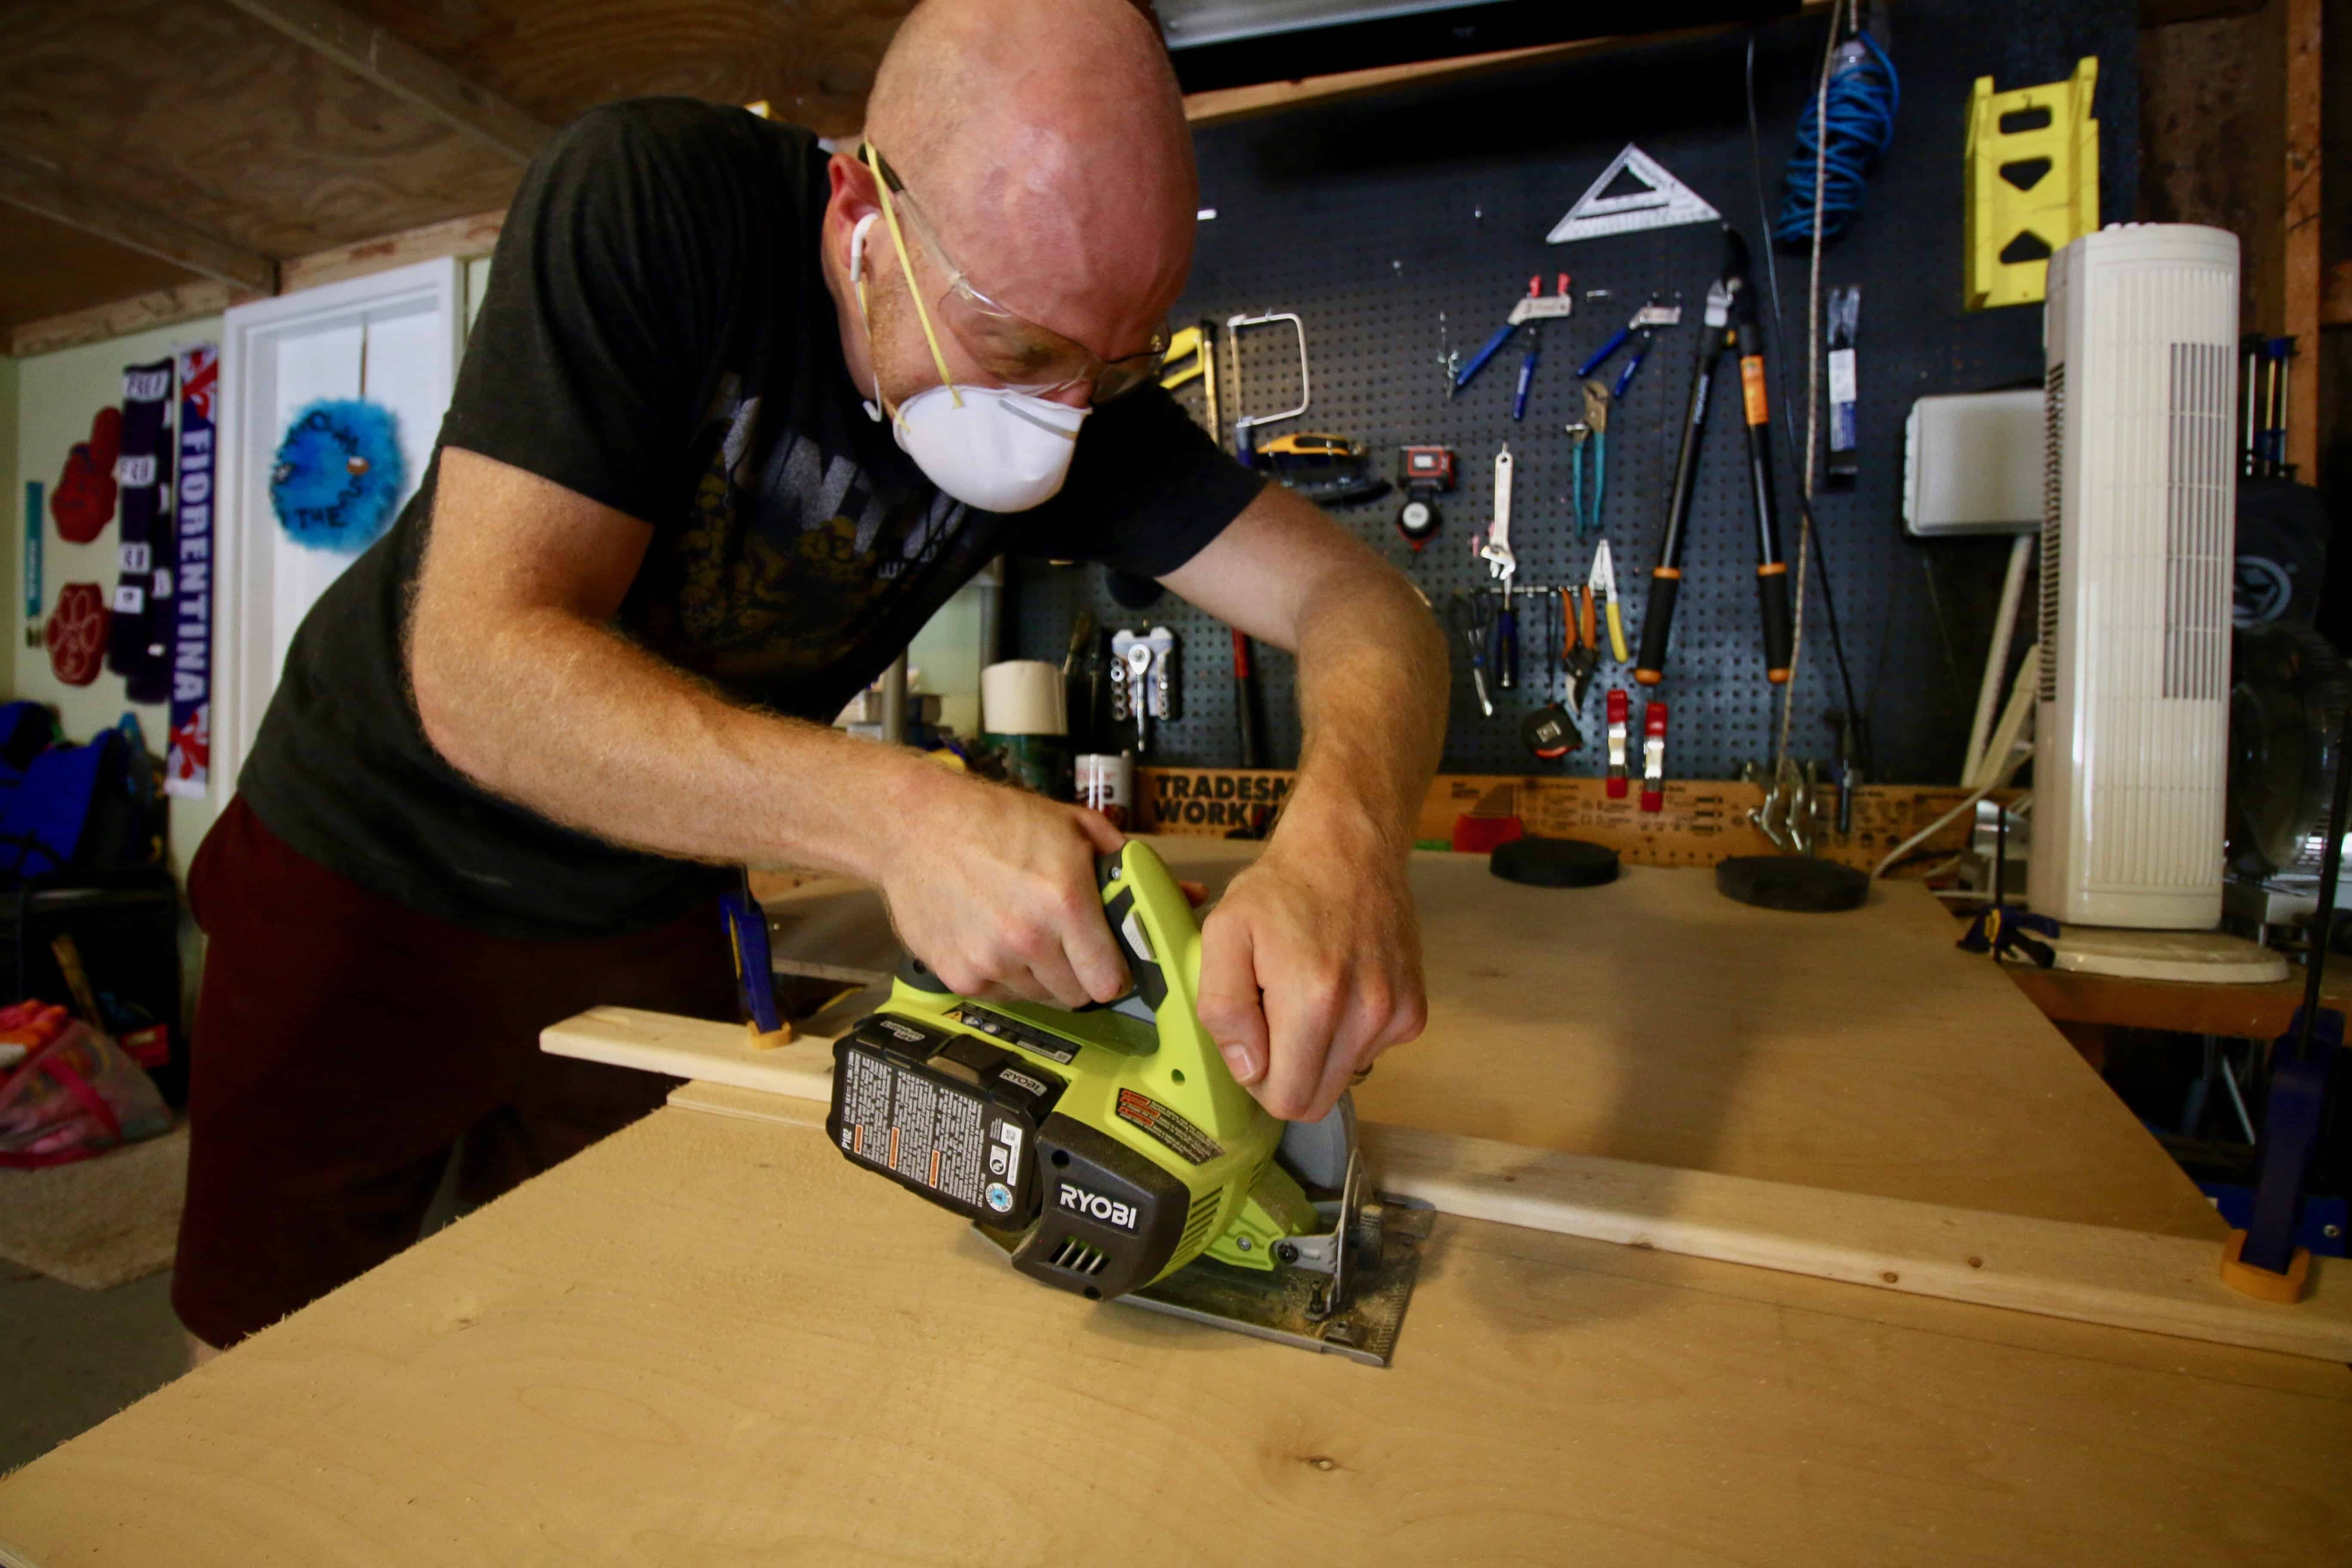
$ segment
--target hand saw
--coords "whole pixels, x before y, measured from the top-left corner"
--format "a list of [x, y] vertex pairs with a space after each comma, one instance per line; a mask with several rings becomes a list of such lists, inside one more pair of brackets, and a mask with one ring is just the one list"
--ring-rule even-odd
[[950, 992], [916, 959], [903, 965], [884, 1005], [837, 1041], [828, 1133], [845, 1155], [970, 1220], [1031, 1278], [1095, 1300], [1114, 1299], [1386, 1365], [1407, 1303], [1430, 1215], [1367, 1194], [1349, 1100], [1319, 1122], [1286, 1124], [1271, 1116], [1234, 1080], [1196, 1011], [1201, 936], [1187, 898], [1150, 845], [1133, 840], [1097, 868], [1104, 910], [1134, 979], [1134, 992], [1117, 1005], [1073, 1012], [1037, 1004], [971, 1000]]

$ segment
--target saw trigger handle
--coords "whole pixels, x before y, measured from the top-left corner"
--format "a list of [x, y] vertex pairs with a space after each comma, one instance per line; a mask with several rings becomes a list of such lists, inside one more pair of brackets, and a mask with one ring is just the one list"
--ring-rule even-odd
[[950, 988], [921, 960], [910, 952], [904, 955], [896, 972], [896, 980], [914, 990], [933, 994], [951, 994]]
[[1168, 995], [1167, 981], [1152, 941], [1140, 918], [1135, 889], [1124, 882], [1124, 852], [1097, 858], [1097, 885], [1107, 895], [1105, 910], [1110, 929], [1133, 980], [1135, 993], [1156, 1013]]

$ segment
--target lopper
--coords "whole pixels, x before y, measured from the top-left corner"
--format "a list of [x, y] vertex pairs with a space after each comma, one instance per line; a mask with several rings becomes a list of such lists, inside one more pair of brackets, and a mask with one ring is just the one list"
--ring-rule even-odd
[[1681, 559], [1695, 493], [1696, 470], [1715, 376], [1726, 352], [1736, 353], [1739, 371], [1748, 455], [1757, 528], [1758, 572], [1768, 679], [1778, 685], [1790, 679], [1791, 629], [1786, 563], [1782, 561], [1773, 483], [1766, 371], [1745, 242], [1736, 229], [1726, 225], [1723, 269], [1707, 294], [1702, 342], [1681, 438], [1659, 563], [1653, 572], [1635, 679], [1649, 687], [1660, 684], [1681, 575]]

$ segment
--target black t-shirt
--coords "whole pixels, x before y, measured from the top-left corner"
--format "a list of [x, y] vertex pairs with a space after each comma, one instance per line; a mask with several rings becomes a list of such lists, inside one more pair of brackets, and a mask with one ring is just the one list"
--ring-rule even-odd
[[[838, 318], [818, 259], [827, 161], [809, 132], [693, 100], [647, 100], [603, 107], [574, 122], [534, 162], [509, 211], [440, 440], [530, 471], [652, 524], [655, 535], [617, 620], [626, 636], [742, 702], [822, 722], [872, 680], [944, 601], [998, 553], [1102, 561], [1135, 574], [1162, 575], [1188, 561], [1244, 507], [1260, 487], [1155, 386], [1104, 405], [1083, 426], [1069, 480], [1056, 499], [1024, 514], [980, 513], [941, 494], [862, 408], [841, 353]], [[393, 528], [332, 584], [301, 624], [238, 788], [265, 823], [291, 847], [363, 886], [433, 916], [491, 933], [545, 939], [616, 933], [672, 920], [726, 884], [715, 868], [636, 851], [564, 827], [468, 783], [425, 740], [407, 686], [402, 634], [436, 489], [431, 470]]]

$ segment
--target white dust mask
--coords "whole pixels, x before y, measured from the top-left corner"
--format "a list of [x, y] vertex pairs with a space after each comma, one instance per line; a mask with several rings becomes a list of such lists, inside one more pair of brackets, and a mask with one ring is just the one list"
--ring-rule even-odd
[[[1040, 505], [1061, 489], [1074, 457], [1077, 432], [1090, 411], [1013, 389], [951, 385], [928, 387], [892, 411], [893, 437], [940, 491], [980, 510], [1014, 513]], [[876, 216], [868, 214], [852, 230], [850, 272], [866, 323], [870, 355], [873, 342], [863, 278], [864, 240]], [[869, 417], [880, 420], [884, 405], [877, 366], [874, 399], [864, 405]]]
[[1005, 388], [931, 386], [898, 407], [892, 426], [897, 441], [940, 489], [973, 508], [992, 512], [1016, 512], [1038, 506], [1062, 489], [1074, 456], [1077, 431], [1090, 411]]

